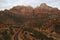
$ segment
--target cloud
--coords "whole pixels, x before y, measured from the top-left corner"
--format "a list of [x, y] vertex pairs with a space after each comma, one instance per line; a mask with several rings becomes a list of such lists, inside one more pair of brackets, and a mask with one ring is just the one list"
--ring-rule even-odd
[[40, 6], [41, 3], [45, 3], [50, 6], [59, 8], [60, 10], [60, 6], [59, 3], [60, 5], [60, 0], [29, 0], [31, 1], [27, 0], [18, 0], [18, 4], [21, 5], [30, 5], [34, 7], [39, 6]]
[[6, 9], [7, 8], [8, 9], [16, 5], [23, 5], [28, 6], [29, 5], [33, 7], [40, 6], [41, 3], [45, 3], [50, 6], [60, 8], [60, 4], [59, 6], [60, 2], [60, 0], [0, 0], [0, 9]]
[[0, 0], [0, 9], [4, 10], [2, 9], [8, 9], [14, 6], [14, 4], [15, 6], [17, 2], [14, 0]]

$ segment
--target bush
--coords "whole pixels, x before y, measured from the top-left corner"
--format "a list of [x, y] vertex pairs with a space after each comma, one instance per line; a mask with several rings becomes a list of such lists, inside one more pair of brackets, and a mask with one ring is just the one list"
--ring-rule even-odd
[[8, 34], [6, 30], [2, 32], [2, 33], [4, 40], [11, 40], [11, 38], [9, 34]]

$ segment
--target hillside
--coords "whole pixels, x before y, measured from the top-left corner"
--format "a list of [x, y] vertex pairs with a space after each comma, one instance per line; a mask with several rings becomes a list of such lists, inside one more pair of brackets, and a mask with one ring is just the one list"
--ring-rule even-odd
[[5, 9], [4, 11], [0, 11], [0, 40], [59, 40], [60, 38], [60, 10], [56, 8], [51, 7], [47, 5], [44, 3], [42, 3], [39, 7], [33, 8], [29, 6], [16, 6], [12, 8], [9, 10]]

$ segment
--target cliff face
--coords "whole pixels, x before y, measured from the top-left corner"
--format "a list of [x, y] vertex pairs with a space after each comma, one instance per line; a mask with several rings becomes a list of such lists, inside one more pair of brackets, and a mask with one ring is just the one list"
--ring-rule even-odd
[[[7, 37], [8, 36], [8, 40], [17, 40], [18, 39], [18, 40], [44, 40], [45, 39], [45, 40], [55, 40], [56, 39], [56, 40], [59, 40], [60, 36], [59, 34], [60, 34], [60, 10], [57, 9], [57, 8], [52, 8], [52, 7], [48, 6], [44, 3], [40, 5], [40, 7], [33, 8], [29, 6], [26, 7], [25, 6], [16, 6], [10, 9], [10, 10], [4, 10], [4, 11], [0, 11], [0, 32], [1, 34], [0, 35], [2, 35], [0, 38], [0, 39], [2, 39], [2, 40], [7, 40], [5, 37]], [[6, 35], [4, 33], [6, 33]], [[6, 36], [6, 35], [8, 35]], [[38, 35], [37, 35], [38, 34]], [[58, 35], [59, 35], [59, 36]], [[1, 38], [2, 37], [2, 38]], [[51, 38], [50, 38], [51, 37]]]

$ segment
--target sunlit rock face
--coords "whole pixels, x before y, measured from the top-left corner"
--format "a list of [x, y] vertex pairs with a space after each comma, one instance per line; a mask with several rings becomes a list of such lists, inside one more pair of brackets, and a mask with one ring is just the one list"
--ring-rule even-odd
[[[40, 7], [33, 8], [29, 6], [16, 6], [12, 8], [9, 10], [5, 9], [7, 10], [1, 11], [0, 12], [0, 36], [1, 34], [0, 39], [5, 40], [3, 39], [8, 40], [6, 39], [11, 40], [9, 39], [14, 40], [56, 40], [60, 39], [60, 34], [59, 36], [60, 30], [59, 31], [60, 27], [60, 10], [56, 9], [58, 8], [53, 8], [49, 6], [44, 3], [39, 6]], [[57, 39], [57, 37], [58, 37], [58, 38]]]
[[48, 9], [51, 8], [51, 9], [53, 8], [49, 6], [44, 3], [43, 2], [40, 6], [40, 8], [44, 9]]
[[26, 17], [32, 17], [33, 12], [33, 8], [29, 6], [25, 7], [26, 6], [16, 6], [11, 9], [9, 10], [13, 11], [18, 15]]
[[42, 3], [38, 8], [37, 6], [34, 10], [34, 13], [35, 17], [41, 17], [45, 15], [51, 15], [55, 14], [58, 15], [59, 14], [59, 10], [57, 8], [53, 8], [49, 6], [44, 3]]

